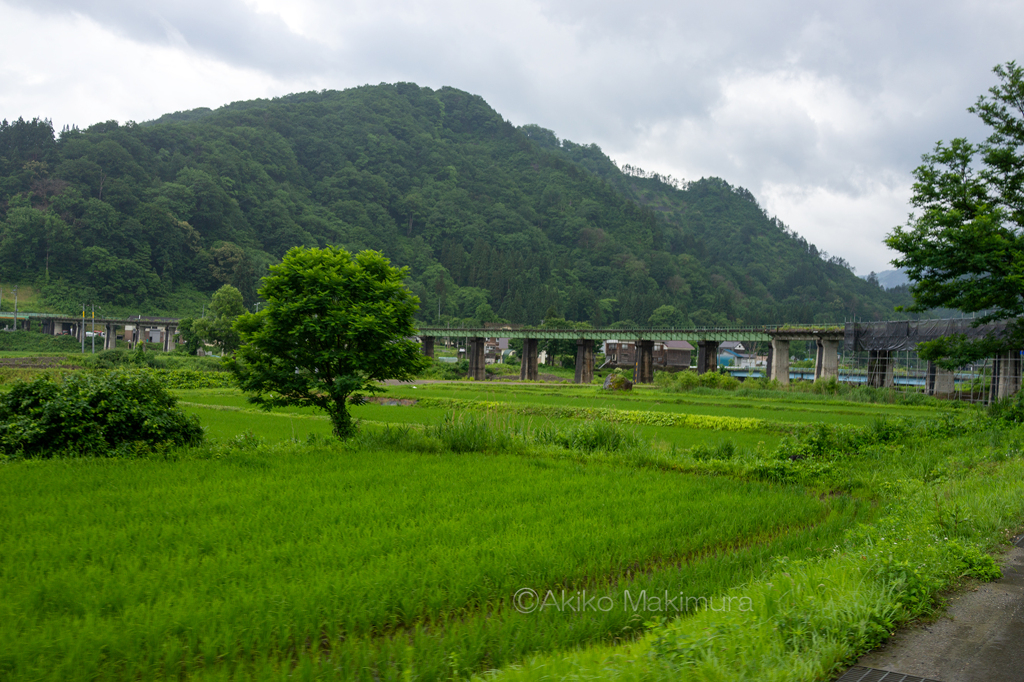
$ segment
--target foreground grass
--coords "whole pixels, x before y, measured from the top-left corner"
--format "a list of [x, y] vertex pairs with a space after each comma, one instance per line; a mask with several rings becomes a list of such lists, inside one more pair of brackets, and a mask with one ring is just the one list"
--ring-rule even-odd
[[16, 678], [104, 679], [286, 675], [307, 665], [332, 678], [395, 679], [413, 672], [422, 680], [448, 677], [454, 656], [464, 673], [511, 663], [529, 653], [606, 640], [634, 631], [651, 614], [642, 612], [520, 614], [510, 606], [517, 589], [588, 590], [618, 599], [624, 588], [716, 593], [754, 574], [772, 554], [822, 548], [856, 517], [859, 505], [764, 485], [580, 461], [495, 455], [382, 453], [297, 445], [253, 449], [243, 444], [212, 459], [173, 461], [62, 461], [7, 464], [0, 486], [5, 505], [0, 512], [0, 674]]
[[484, 676], [491, 682], [564, 679], [787, 682], [829, 680], [863, 653], [887, 639], [898, 627], [941, 608], [941, 593], [961, 586], [966, 578], [990, 580], [1000, 576], [993, 559], [981, 550], [1009, 540], [1024, 518], [1024, 460], [997, 447], [988, 452], [988, 461], [930, 485], [904, 478], [886, 487], [891, 499], [879, 521], [851, 529], [829, 554], [808, 561], [785, 558], [766, 577], [734, 588], [725, 594], [733, 608], [708, 608], [670, 621], [656, 619], [647, 635], [624, 646], [595, 646], [562, 653], [540, 655]]
[[[484, 387], [463, 384], [396, 389], [389, 396], [427, 398], [415, 407], [367, 405], [354, 408], [363, 423], [360, 439], [344, 446], [326, 444], [327, 420], [306, 410], [252, 411], [237, 390], [179, 390], [216, 442], [200, 450], [165, 453], [170, 460], [8, 462], [0, 487], [0, 678], [121, 679], [457, 679], [472, 675], [517, 679], [823, 680], [901, 624], [936, 607], [936, 596], [966, 575], [992, 577], [983, 554], [1024, 518], [1024, 433], [969, 410], [853, 404], [825, 396], [767, 396], [705, 390], [671, 395], [652, 388], [613, 398], [591, 387]], [[646, 415], [655, 423], [709, 424], [708, 429], [589, 420], [594, 407]], [[746, 424], [724, 409], [737, 400], [776, 425], [738, 431], [712, 426]], [[800, 412], [833, 416], [785, 433], [776, 417]], [[522, 587], [536, 591], [534, 601], [514, 601]]]

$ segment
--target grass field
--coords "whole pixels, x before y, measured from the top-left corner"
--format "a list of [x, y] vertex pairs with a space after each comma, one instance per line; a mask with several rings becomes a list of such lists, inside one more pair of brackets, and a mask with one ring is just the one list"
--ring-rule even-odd
[[[327, 418], [308, 410], [256, 411], [236, 389], [176, 390], [185, 410], [201, 417], [208, 444], [134, 460], [7, 461], [0, 485], [0, 679], [297, 679], [448, 680], [486, 674], [511, 679], [824, 679], [856, 650], [933, 604], [935, 593], [986, 567], [979, 553], [1024, 521], [1024, 434], [973, 409], [857, 403], [801, 393], [699, 390], [682, 394], [645, 386], [625, 395], [581, 386], [456, 383], [394, 387], [385, 397], [415, 404], [353, 406], [361, 435], [344, 445], [331, 441]], [[719, 599], [747, 597], [760, 626], [748, 614], [673, 607], [672, 597]], [[815, 610], [785, 601], [813, 587], [840, 591], [848, 610]], [[816, 637], [771, 639], [802, 619], [816, 623]], [[727, 658], [752, 659], [740, 675]]]

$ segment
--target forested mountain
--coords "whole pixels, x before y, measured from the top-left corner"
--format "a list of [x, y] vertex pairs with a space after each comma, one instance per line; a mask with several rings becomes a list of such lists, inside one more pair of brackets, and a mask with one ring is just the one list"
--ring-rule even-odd
[[514, 127], [478, 97], [449, 87], [436, 91], [408, 83], [293, 95], [173, 114], [143, 124], [107, 122], [55, 134], [47, 121], [0, 123], [0, 281], [38, 282], [54, 309], [72, 309], [93, 301], [109, 312], [196, 314], [208, 294], [226, 282], [238, 287], [249, 304], [255, 301], [259, 278], [290, 246], [337, 244], [353, 249], [376, 248], [411, 270], [410, 284], [421, 299], [421, 321], [435, 323], [488, 322], [538, 323], [551, 314], [600, 326], [616, 323], [699, 324], [798, 322], [891, 317], [895, 294], [856, 277], [839, 258], [829, 259], [762, 210], [749, 192], [714, 177], [683, 185], [626, 167], [624, 173], [594, 145], [579, 146], [537, 126]]

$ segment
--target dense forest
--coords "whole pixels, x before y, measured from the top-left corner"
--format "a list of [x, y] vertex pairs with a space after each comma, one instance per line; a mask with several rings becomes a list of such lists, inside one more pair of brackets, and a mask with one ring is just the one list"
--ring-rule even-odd
[[404, 83], [300, 94], [177, 113], [143, 124], [108, 122], [58, 132], [45, 119], [0, 123], [0, 282], [36, 283], [51, 309], [71, 311], [92, 302], [108, 313], [196, 315], [210, 294], [225, 283], [237, 286], [249, 306], [256, 301], [260, 277], [292, 246], [336, 244], [351, 249], [377, 249], [410, 270], [409, 284], [421, 300], [421, 322], [457, 324], [499, 321], [534, 324], [553, 316], [600, 326], [630, 324], [667, 326], [813, 322], [893, 318], [893, 306], [907, 301], [906, 289], [888, 290], [855, 276], [841, 258], [829, 258], [761, 209], [750, 192], [714, 177], [683, 183], [626, 166], [620, 169], [595, 145], [575, 145], [536, 125], [513, 127], [479, 97], [448, 87], [435, 91]]

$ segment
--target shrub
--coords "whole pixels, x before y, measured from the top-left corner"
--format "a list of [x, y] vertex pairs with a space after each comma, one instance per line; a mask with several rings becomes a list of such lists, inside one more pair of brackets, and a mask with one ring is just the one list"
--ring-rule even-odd
[[690, 391], [700, 388], [735, 390], [742, 384], [739, 380], [727, 373], [709, 372], [701, 374], [691, 371], [683, 371], [672, 374], [660, 373], [656, 376], [656, 383], [672, 391], [679, 392]]
[[176, 405], [176, 399], [168, 393], [162, 381], [148, 373], [115, 371], [104, 375], [73, 375], [58, 384], [45, 377], [29, 383], [19, 382], [0, 398], [0, 454], [17, 457], [94, 456], [134, 455], [144, 448], [172, 445], [197, 445], [202, 441], [203, 433], [197, 417], [184, 414]]
[[994, 402], [988, 408], [989, 415], [993, 418], [1013, 423], [1019, 423], [1024, 422], [1024, 391], [1022, 391]]

